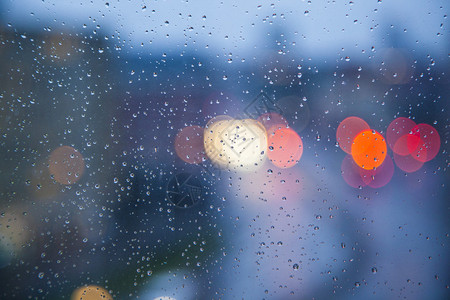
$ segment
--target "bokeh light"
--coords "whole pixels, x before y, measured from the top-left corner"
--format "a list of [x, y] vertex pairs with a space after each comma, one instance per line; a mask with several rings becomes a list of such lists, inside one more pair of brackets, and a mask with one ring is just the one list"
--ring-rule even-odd
[[[399, 117], [392, 121], [389, 125], [386, 132], [386, 139], [387, 143], [393, 152], [402, 155], [407, 155], [411, 153], [408, 148], [408, 136], [412, 131], [416, 124], [413, 120], [403, 117]], [[409, 142], [413, 142], [411, 139]]]
[[58, 182], [65, 185], [75, 184], [81, 177], [84, 173], [85, 165], [83, 157], [77, 150], [72, 147], [68, 146], [61, 146], [53, 151], [50, 155], [49, 160], [49, 170], [52, 177]]
[[354, 140], [351, 148], [351, 152], [354, 160], [357, 165], [364, 169], [369, 170], [379, 167], [383, 162], [386, 156], [387, 152], [387, 146], [384, 138], [381, 134], [374, 130], [364, 130], [357, 135]]
[[198, 164], [206, 159], [206, 154], [204, 150], [203, 136], [204, 132], [204, 128], [197, 126], [189, 126], [182, 129], [177, 135], [175, 139], [175, 150], [179, 158], [187, 163], [192, 164]]
[[[412, 134], [408, 135], [408, 145], [411, 150], [411, 155], [417, 160], [421, 162], [427, 162], [431, 160], [438, 154], [440, 147], [440, 137], [437, 131], [433, 126], [424, 123], [416, 125], [412, 130]], [[419, 144], [415, 147], [413, 147], [417, 144], [415, 143]], [[420, 137], [420, 141], [418, 141]]]
[[405, 156], [394, 153], [394, 159], [396, 166], [405, 172], [410, 173], [418, 171], [423, 165], [424, 163], [416, 159], [411, 155], [407, 155]]
[[101, 287], [93, 285], [89, 285], [89, 286], [80, 287], [73, 292], [71, 298], [71, 300], [112, 300], [113, 298], [109, 292], [105, 289]]
[[267, 135], [264, 126], [258, 121], [251, 119], [236, 120], [220, 116], [221, 117], [209, 122], [204, 131], [204, 145], [207, 156], [217, 166], [230, 169], [244, 171], [249, 171], [260, 167], [266, 156], [267, 142]]
[[400, 155], [408, 155], [412, 153], [419, 145], [423, 143], [423, 141], [421, 141], [420, 136], [416, 134], [406, 134], [397, 139], [393, 148], [393, 152]]
[[412, 173], [417, 171], [422, 167], [424, 163], [416, 159], [411, 155], [399, 155], [395, 153], [394, 154], [394, 159], [396, 166], [407, 173]]
[[387, 154], [382, 164], [378, 167], [372, 170], [368, 170], [360, 168], [360, 174], [363, 182], [367, 185], [373, 188], [379, 188], [384, 186], [389, 183], [393, 176], [394, 172], [394, 165], [392, 160], [390, 156]]
[[362, 178], [360, 173], [363, 169], [358, 166], [354, 161], [352, 156], [350, 155], [346, 155], [341, 165], [341, 173], [343, 178], [346, 183], [352, 187], [356, 188], [363, 187], [367, 185]]
[[[391, 179], [395, 170], [394, 163], [403, 171], [409, 173], [415, 172], [421, 168], [425, 162], [432, 160], [439, 152], [441, 140], [437, 131], [433, 126], [423, 123], [417, 124], [412, 120], [408, 118], [402, 117], [397, 118], [390, 123], [386, 132], [386, 139], [379, 133], [374, 130], [368, 129], [362, 131], [352, 138], [353, 134], [361, 128], [368, 126], [362, 119], [355, 117], [350, 117], [341, 122], [336, 133], [337, 139], [341, 148], [347, 153], [347, 146], [350, 140], [352, 141], [351, 148], [351, 154], [355, 163], [358, 168], [351, 164], [348, 157], [344, 158], [341, 168], [343, 178], [350, 186], [359, 187], [367, 185], [374, 188], [378, 188], [387, 184]], [[387, 144], [393, 152], [393, 158], [387, 155]], [[359, 173], [360, 177], [356, 174]]]
[[336, 139], [341, 149], [348, 154], [351, 154], [352, 149], [352, 145], [355, 138], [360, 132], [370, 129], [369, 125], [361, 118], [352, 116], [345, 119], [339, 124], [336, 134]]
[[215, 165], [224, 167], [228, 163], [226, 159], [219, 151], [221, 147], [219, 137], [222, 133], [222, 131], [226, 122], [234, 120], [234, 119], [228, 116], [224, 115], [219, 115], [209, 120], [205, 127], [203, 137], [204, 149], [207, 156]]
[[303, 153], [303, 144], [302, 140], [298, 134], [294, 130], [290, 128], [279, 128], [274, 133], [269, 135], [268, 140], [268, 157], [272, 163], [276, 166], [280, 168], [289, 168], [297, 164], [301, 157]]

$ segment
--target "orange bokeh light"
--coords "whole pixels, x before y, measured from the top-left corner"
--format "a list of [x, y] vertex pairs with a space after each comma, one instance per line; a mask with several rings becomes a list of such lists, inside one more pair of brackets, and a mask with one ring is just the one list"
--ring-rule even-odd
[[374, 130], [364, 130], [357, 135], [354, 139], [351, 149], [351, 153], [356, 164], [364, 169], [369, 170], [379, 167], [383, 162], [386, 156], [387, 152], [387, 147], [386, 142], [384, 138], [381, 134]]
[[303, 143], [299, 135], [293, 130], [289, 128], [280, 128], [273, 133], [269, 134], [268, 139], [268, 150], [267, 155], [271, 162], [276, 166], [280, 168], [289, 168], [295, 165], [300, 159], [303, 153]]

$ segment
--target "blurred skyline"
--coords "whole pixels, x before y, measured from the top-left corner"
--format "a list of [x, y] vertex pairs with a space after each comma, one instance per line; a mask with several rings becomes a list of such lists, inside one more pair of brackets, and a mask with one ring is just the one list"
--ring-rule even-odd
[[[265, 49], [276, 49], [280, 54], [301, 55], [308, 58], [333, 61], [346, 58], [356, 61], [365, 61], [376, 51], [383, 48], [406, 48], [416, 56], [428, 55], [434, 59], [447, 64], [450, 51], [450, 40], [447, 29], [449, 8], [445, 0], [432, 1], [408, 0], [392, 1], [333, 1], [325, 4], [319, 1], [280, 1], [263, 3], [244, 1], [237, 5], [231, 1], [144, 1], [140, 0], [126, 1], [56, 1], [7, 0], [3, 2], [2, 22], [26, 31], [37, 30], [73, 31], [99, 35], [112, 40], [115, 46], [122, 49], [121, 54], [138, 53], [159, 56], [165, 53], [197, 52], [209, 56], [217, 56], [219, 61], [227, 62], [231, 58], [235, 64], [245, 59], [249, 63]], [[267, 45], [269, 34], [274, 42]]]

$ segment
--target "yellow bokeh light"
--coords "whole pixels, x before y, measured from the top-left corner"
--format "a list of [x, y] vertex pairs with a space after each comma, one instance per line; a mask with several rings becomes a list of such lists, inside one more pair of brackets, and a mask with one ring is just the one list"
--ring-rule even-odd
[[89, 285], [89, 286], [80, 287], [73, 292], [71, 296], [71, 300], [112, 300], [113, 298], [109, 292], [105, 289], [101, 287], [93, 285]]
[[260, 166], [265, 161], [267, 145], [267, 134], [263, 125], [256, 120], [250, 119], [237, 120], [222, 116], [210, 121], [205, 129], [204, 136], [204, 144], [206, 153], [209, 159], [216, 165], [223, 168], [227, 168], [231, 170], [246, 171], [254, 170]]

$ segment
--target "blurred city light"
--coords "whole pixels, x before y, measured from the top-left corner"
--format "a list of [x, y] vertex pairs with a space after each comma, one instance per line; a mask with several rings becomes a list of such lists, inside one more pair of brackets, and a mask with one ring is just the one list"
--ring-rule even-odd
[[378, 167], [383, 163], [387, 153], [387, 148], [386, 143], [383, 136], [379, 133], [373, 130], [365, 130], [356, 135], [353, 141], [351, 148], [351, 154], [353, 158], [357, 165], [364, 169], [368, 170], [372, 170]]
[[75, 184], [81, 177], [84, 173], [85, 167], [83, 156], [75, 149], [69, 146], [61, 146], [53, 151], [50, 155], [49, 160], [49, 171], [52, 177], [58, 182], [65, 185]]
[[206, 159], [206, 155], [204, 150], [203, 141], [203, 136], [204, 128], [197, 126], [189, 126], [180, 130], [175, 139], [175, 149], [177, 154], [179, 158], [188, 163], [193, 164], [198, 164], [202, 162]]
[[205, 129], [204, 138], [204, 142], [206, 153], [213, 162], [221, 167], [239, 171], [249, 171], [254, 170], [260, 167], [266, 156], [267, 144], [267, 134], [263, 125], [257, 121], [252, 119], [245, 119], [241, 120], [235, 119], [225, 119], [208, 123]]
[[303, 153], [303, 149], [304, 149], [302, 140], [298, 134], [293, 130], [289, 128], [279, 128], [274, 131], [274, 133], [269, 134], [268, 139], [268, 150], [267, 155], [270, 161], [276, 166], [280, 168], [289, 168], [293, 166], [298, 163]]
[[353, 142], [357, 135], [362, 131], [370, 129], [370, 127], [363, 119], [356, 117], [352, 116], [345, 119], [340, 123], [337, 129], [336, 134], [336, 139], [341, 149], [348, 154], [351, 154]]
[[93, 285], [89, 285], [89, 286], [80, 287], [74, 291], [71, 297], [71, 300], [112, 300], [113, 298], [108, 291], [101, 287]]
[[449, 0], [251, 2], [247, 1], [109, 1], [8, 0], [0, 2], [0, 299], [188, 299], [450, 299], [450, 258], [448, 198], [450, 61]]

